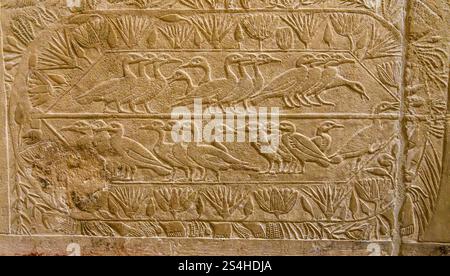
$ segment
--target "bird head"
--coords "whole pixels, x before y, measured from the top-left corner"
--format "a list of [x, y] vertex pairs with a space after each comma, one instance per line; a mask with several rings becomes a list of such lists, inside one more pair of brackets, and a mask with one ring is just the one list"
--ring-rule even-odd
[[258, 65], [262, 65], [274, 63], [282, 63], [282, 60], [278, 59], [275, 58], [267, 54], [260, 54], [257, 58], [257, 63]]
[[376, 114], [380, 114], [384, 113], [388, 111], [399, 111], [400, 105], [398, 102], [381, 102], [374, 107], [373, 113]]
[[309, 53], [305, 54], [303, 54], [303, 55], [299, 57], [296, 63], [296, 67], [301, 67], [303, 65], [309, 65], [317, 61], [317, 57], [313, 54]]
[[296, 131], [296, 125], [289, 121], [282, 121], [280, 124], [279, 128], [281, 132], [286, 133], [295, 133]]
[[123, 133], [124, 131], [124, 127], [121, 123], [117, 122], [112, 122], [103, 130], [105, 130], [111, 133]]
[[106, 122], [102, 120], [98, 120], [96, 121], [95, 121], [91, 123], [93, 131], [95, 132], [99, 132], [104, 131], [108, 128], [108, 126]]
[[190, 80], [190, 77], [185, 71], [181, 70], [177, 70], [173, 75], [167, 78], [167, 81], [169, 85], [175, 82], [180, 81], [186, 81]]
[[345, 128], [344, 125], [339, 124], [333, 121], [326, 121], [322, 123], [321, 123], [318, 128], [318, 132], [323, 133], [327, 133], [333, 129], [341, 129]]
[[193, 57], [188, 63], [181, 64], [180, 68], [203, 68], [209, 66], [209, 64], [208, 60], [204, 57], [200, 56], [195, 56], [197, 57]]
[[230, 65], [234, 64], [238, 64], [241, 60], [244, 57], [240, 54], [235, 53], [228, 55], [225, 59], [225, 64]]
[[258, 56], [255, 54], [247, 54], [243, 56], [242, 57], [238, 62], [239, 65], [252, 65], [257, 63], [258, 61]]
[[75, 122], [74, 124], [61, 128], [62, 131], [68, 131], [80, 133], [85, 133], [92, 130], [92, 126], [87, 122], [83, 120], [81, 121]]
[[360, 95], [362, 100], [370, 100], [370, 97], [367, 95], [365, 87], [360, 83], [358, 82], [354, 82], [349, 84], [352, 89]]
[[353, 59], [348, 58], [344, 55], [341, 53], [330, 54], [324, 53], [320, 53], [316, 55], [315, 56], [315, 61], [310, 64], [313, 66], [336, 67], [337, 66], [350, 63], [354, 63], [357, 62]]
[[177, 121], [168, 121], [166, 125], [166, 129], [168, 129], [172, 130], [174, 126], [178, 125], [180, 123]]
[[129, 64], [133, 64], [141, 62], [146, 60], [141, 54], [135, 53], [131, 53], [129, 54], [123, 55], [121, 59], [123, 63]]
[[138, 129], [143, 130], [156, 130], [156, 131], [164, 129], [165, 125], [165, 124], [163, 121], [159, 120], [153, 120], [149, 122], [151, 123], [150, 124], [142, 126]]
[[162, 63], [163, 64], [178, 63], [182, 63], [184, 62], [180, 59], [175, 58], [168, 54], [162, 54], [158, 56], [158, 61]]
[[146, 59], [147, 64], [152, 64], [159, 61], [159, 59], [155, 54], [151, 53], [148, 53], [144, 55], [145, 61]]

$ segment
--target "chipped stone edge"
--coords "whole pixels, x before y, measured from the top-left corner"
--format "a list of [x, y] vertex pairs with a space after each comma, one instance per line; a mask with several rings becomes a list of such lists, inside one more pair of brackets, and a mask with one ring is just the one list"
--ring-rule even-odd
[[[9, 145], [8, 136], [9, 138], [8, 129], [8, 117], [7, 98], [4, 81], [4, 74], [3, 43], [3, 35], [2, 26], [0, 26], [0, 122], [0, 193], [0, 233], [11, 233], [10, 197], [9, 170]], [[2, 13], [2, 9], [0, 6], [0, 14]]]

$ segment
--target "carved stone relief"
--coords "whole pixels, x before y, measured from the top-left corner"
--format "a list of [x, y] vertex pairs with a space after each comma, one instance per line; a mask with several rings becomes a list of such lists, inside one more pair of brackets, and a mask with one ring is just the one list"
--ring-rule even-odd
[[[1, 4], [2, 71], [1, 146], [0, 221], [0, 243], [11, 235], [42, 237], [108, 237], [112, 240], [127, 237], [181, 239], [186, 245], [200, 238], [213, 241], [231, 239], [240, 244], [281, 240], [294, 240], [299, 243], [335, 241], [334, 254], [345, 254], [345, 244], [388, 243], [385, 254], [408, 254], [401, 249], [415, 242], [450, 242], [448, 199], [449, 195], [448, 84], [448, 3], [444, 1], [403, 0], [297, 0], [236, 1], [196, 0], [81, 0], [79, 6], [69, 6], [51, 1], [30, 1], [8, 0]], [[177, 107], [193, 107], [196, 99], [201, 99], [204, 108], [242, 110], [277, 107], [280, 111], [279, 149], [269, 153], [263, 151], [261, 142], [175, 142], [170, 135], [174, 124], [170, 113]], [[15, 253], [14, 247], [0, 254]], [[256, 255], [266, 250], [259, 246]]]

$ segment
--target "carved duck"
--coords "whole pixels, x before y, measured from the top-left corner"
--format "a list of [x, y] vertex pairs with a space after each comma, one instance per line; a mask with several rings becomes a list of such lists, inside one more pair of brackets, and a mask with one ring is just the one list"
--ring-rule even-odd
[[253, 65], [254, 76], [253, 79], [253, 89], [249, 90], [244, 93], [236, 100], [232, 102], [232, 105], [237, 104], [243, 102], [244, 107], [248, 109], [249, 105], [248, 101], [252, 96], [260, 93], [264, 86], [265, 80], [263, 75], [260, 69], [261, 66], [266, 65], [273, 63], [281, 63], [282, 61], [271, 56], [267, 54], [262, 54], [257, 56], [255, 55], [251, 55], [249, 56], [251, 60], [250, 64]]
[[354, 63], [354, 60], [346, 58], [346, 57], [340, 54], [329, 55], [327, 54], [317, 55], [317, 61], [310, 66], [321, 66], [323, 67], [320, 80], [312, 86], [297, 92], [297, 97], [301, 99], [305, 99], [309, 104], [316, 105], [310, 98], [313, 97], [318, 101], [318, 106], [325, 105], [335, 106], [334, 103], [325, 101], [321, 98], [321, 94], [326, 91], [340, 87], [346, 87], [360, 95], [363, 100], [365, 99], [370, 100], [369, 96], [365, 93], [365, 89], [361, 83], [349, 80], [341, 76], [337, 67], [340, 65], [350, 63]]
[[150, 124], [140, 127], [141, 130], [145, 130], [149, 131], [156, 132], [158, 136], [158, 138], [152, 148], [153, 153], [161, 160], [169, 165], [174, 168], [172, 176], [173, 181], [176, 173], [175, 169], [183, 170], [188, 180], [192, 175], [191, 169], [188, 165], [181, 162], [175, 156], [173, 152], [174, 147], [175, 143], [170, 143], [166, 141], [166, 131], [170, 131], [173, 130], [162, 121], [158, 120], [150, 121]]
[[[307, 106], [305, 107], [328, 105], [335, 106], [335, 104], [324, 100], [320, 97], [322, 93], [338, 87], [347, 87], [356, 92], [364, 99], [369, 99], [361, 83], [348, 80], [339, 75], [339, 71], [335, 67], [342, 64], [355, 62], [352, 60], [348, 59], [341, 55], [333, 55], [333, 56], [322, 54], [323, 55], [305, 54], [297, 60], [296, 68], [289, 70], [276, 78], [264, 89], [260, 95], [255, 96], [252, 101], [256, 104], [268, 99], [282, 96], [285, 103], [289, 108]], [[317, 102], [312, 99], [313, 97]]]
[[[384, 124], [382, 120], [378, 118], [374, 118], [370, 125], [358, 131], [334, 156], [344, 159], [348, 159], [359, 158], [367, 154], [372, 154], [378, 151], [383, 144], [389, 137], [386, 133]], [[379, 115], [388, 111], [399, 111], [399, 102], [381, 102], [375, 106], [372, 113], [375, 115]]]
[[[221, 148], [213, 144], [209, 144], [192, 142], [190, 143], [184, 143], [188, 157], [197, 164], [201, 169], [201, 180], [205, 180], [207, 176], [207, 171], [210, 171], [214, 173], [218, 181], [220, 182], [220, 174], [222, 171], [237, 170], [244, 170], [259, 171], [258, 168], [251, 167], [249, 163], [244, 161], [240, 160]], [[193, 128], [190, 129], [193, 131]]]
[[238, 81], [234, 87], [234, 88], [229, 91], [228, 92], [225, 97], [217, 99], [220, 106], [232, 106], [241, 98], [243, 94], [248, 93], [248, 91], [253, 91], [254, 86], [253, 79], [249, 74], [246, 68], [248, 66], [254, 64], [255, 61], [252, 55], [248, 55], [239, 62], [238, 67]]
[[326, 121], [322, 123], [321, 123], [318, 128], [316, 132], [316, 136], [311, 139], [323, 153], [328, 154], [330, 153], [331, 146], [332, 142], [332, 138], [330, 134], [329, 133], [331, 130], [340, 128], [344, 128], [344, 126], [332, 121]]
[[111, 133], [110, 143], [115, 152], [121, 156], [123, 161], [124, 162], [134, 166], [153, 170], [155, 172], [159, 175], [163, 176], [171, 174], [171, 169], [165, 165], [152, 153], [141, 144], [138, 142], [130, 138], [124, 136], [125, 132], [123, 125], [117, 122], [112, 122], [106, 130]]
[[150, 109], [149, 103], [159, 95], [164, 95], [167, 91], [169, 87], [169, 84], [165, 77], [161, 71], [162, 66], [174, 63], [182, 63], [183, 61], [179, 59], [173, 57], [167, 54], [163, 54], [158, 56], [158, 58], [153, 60], [150, 64], [153, 64], [154, 70], [154, 79], [148, 82], [145, 86], [146, 94], [144, 91], [143, 95], [140, 95], [134, 98], [131, 103], [134, 105], [144, 105], [148, 113], [155, 113]]
[[292, 122], [286, 121], [280, 123], [280, 129], [282, 133], [281, 142], [297, 159], [299, 162], [301, 167], [300, 169], [300, 173], [304, 173], [305, 163], [310, 162], [315, 163], [323, 167], [328, 167], [332, 164], [337, 164], [341, 162], [341, 160], [337, 158], [332, 159], [328, 158], [310, 138], [302, 134], [297, 132], [296, 126]]
[[201, 68], [204, 72], [204, 77], [197, 86], [192, 85], [192, 80], [189, 75], [180, 75], [172, 77], [172, 81], [185, 80], [189, 86], [187, 92], [183, 98], [178, 101], [175, 105], [187, 105], [193, 102], [194, 99], [201, 98], [204, 104], [213, 104], [219, 101], [228, 95], [233, 88], [237, 85], [239, 80], [233, 71], [232, 66], [250, 60], [247, 58], [243, 58], [243, 56], [239, 54], [230, 54], [225, 59], [224, 66], [225, 78], [219, 79], [212, 79], [211, 70], [209, 63], [204, 57], [195, 57], [188, 63], [181, 66], [183, 68], [189, 69], [190, 68]]
[[92, 127], [89, 123], [83, 120], [81, 121], [75, 122], [74, 124], [61, 128], [62, 131], [68, 131], [73, 132], [79, 134], [77, 138], [75, 146], [80, 149], [92, 149], [93, 145], [94, 135]]
[[102, 82], [76, 98], [77, 102], [83, 105], [90, 104], [94, 102], [103, 102], [105, 105], [105, 112], [110, 112], [109, 105], [115, 104], [118, 112], [122, 113], [127, 111], [122, 109], [120, 101], [123, 96], [124, 91], [128, 91], [132, 90], [134, 84], [138, 77], [131, 71], [130, 65], [133, 64], [146, 61], [141, 55], [134, 54], [130, 54], [122, 58], [122, 65], [123, 75], [117, 78], [113, 78]]
[[[314, 74], [310, 75], [309, 69], [306, 65], [313, 63], [315, 60], [315, 56], [312, 54], [305, 54], [298, 59], [296, 63], [296, 68], [287, 71], [274, 78], [258, 95], [254, 96], [251, 100], [253, 104], [257, 105], [264, 101], [268, 99], [282, 97], [285, 103], [289, 107], [294, 107], [293, 103], [298, 101], [294, 97], [298, 87], [302, 87], [309, 77], [313, 76]], [[316, 77], [318, 79], [320, 78]]]

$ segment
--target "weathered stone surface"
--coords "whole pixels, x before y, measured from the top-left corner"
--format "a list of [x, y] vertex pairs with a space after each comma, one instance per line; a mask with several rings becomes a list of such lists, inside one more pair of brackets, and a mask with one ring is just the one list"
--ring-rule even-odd
[[[74, 243], [84, 255], [231, 255], [447, 255], [450, 238], [450, 161], [448, 76], [449, 6], [446, 1], [398, 0], [350, 1], [324, 0], [212, 1], [206, 0], [140, 1], [69, 1], [71, 6], [59, 3], [8, 0], [1, 4], [1, 30], [0, 169], [0, 254], [25, 255], [65, 255]], [[217, 110], [279, 108], [280, 144], [274, 152], [264, 153], [265, 142], [176, 142], [171, 138], [173, 108], [187, 107], [192, 111], [194, 99], [202, 99], [203, 106]], [[251, 125], [247, 122], [239, 131], [251, 132]]]

